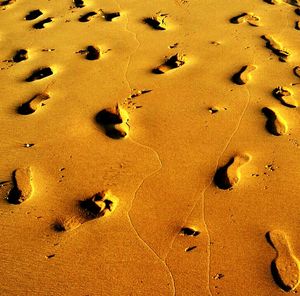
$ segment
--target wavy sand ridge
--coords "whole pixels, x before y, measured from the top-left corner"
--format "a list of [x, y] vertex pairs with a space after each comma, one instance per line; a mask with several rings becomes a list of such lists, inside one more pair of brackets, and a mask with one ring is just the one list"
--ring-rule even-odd
[[274, 230], [267, 233], [267, 239], [276, 251], [277, 252], [277, 256], [272, 263], [271, 268], [272, 273], [275, 281], [283, 290], [288, 292], [296, 289], [299, 284], [300, 280], [300, 267], [298, 259], [294, 255], [292, 250], [288, 239], [285, 233], [279, 230]]

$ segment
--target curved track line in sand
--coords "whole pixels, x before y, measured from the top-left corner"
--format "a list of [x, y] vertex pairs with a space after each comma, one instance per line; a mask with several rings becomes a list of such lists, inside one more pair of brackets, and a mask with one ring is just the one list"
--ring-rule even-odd
[[[129, 136], [130, 141], [141, 147], [145, 148], [153, 152], [157, 158], [159, 163], [159, 168], [155, 170], [145, 177], [141, 182], [135, 191], [134, 196], [131, 202], [130, 207], [127, 213], [128, 220], [134, 232], [137, 237], [144, 245], [163, 265], [170, 278], [171, 287], [171, 291], [172, 295], [176, 295], [175, 281], [170, 269], [166, 263], [164, 259], [162, 259], [152, 247], [144, 241], [134, 226], [131, 219], [130, 212], [133, 206], [135, 200], [140, 189], [146, 180], [156, 174], [161, 170], [163, 165], [161, 160], [157, 151], [150, 147], [151, 146], [144, 145], [136, 141], [131, 137]], [[125, 30], [133, 36], [135, 41], [136, 41], [137, 45], [130, 55], [128, 61], [124, 75], [124, 77], [128, 86], [130, 94], [132, 89], [128, 77], [128, 73], [131, 62], [132, 57], [139, 48], [141, 44], [137, 38], [137, 34], [129, 29], [129, 20], [126, 14], [126, 21]], [[116, 1], [117, 6], [118, 6], [120, 11], [122, 11], [121, 5]]]
[[[205, 231], [208, 237], [207, 248], [208, 257], [207, 276], [207, 282], [209, 294], [211, 296], [213, 295], [210, 286], [211, 258], [211, 248], [210, 250], [211, 242], [211, 237], [209, 231], [208, 225], [206, 221], [206, 213], [205, 194], [208, 189], [213, 183], [213, 177], [210, 182], [204, 188], [199, 196], [194, 203], [194, 204], [184, 220], [184, 225], [186, 224], [189, 218], [192, 214], [198, 203], [201, 201], [201, 211], [203, 219], [203, 223]], [[235, 135], [236, 135], [240, 127], [242, 121], [249, 106], [251, 99], [251, 95], [249, 90], [247, 86], [244, 87], [247, 93], [247, 101], [238, 120], [237, 124], [235, 128], [226, 143], [218, 158], [216, 163], [215, 172], [219, 166], [222, 157], [226, 151]], [[200, 185], [196, 192], [195, 196], [199, 195]], [[175, 236], [170, 247], [172, 247], [176, 239]], [[254, 66], [257, 63], [253, 62]], [[167, 258], [169, 251], [165, 258]], [[253, 59], [254, 61], [254, 56]]]

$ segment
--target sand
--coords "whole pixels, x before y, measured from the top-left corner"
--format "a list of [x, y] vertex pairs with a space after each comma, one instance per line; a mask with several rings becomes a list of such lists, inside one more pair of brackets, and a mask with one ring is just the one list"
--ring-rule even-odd
[[120, 0], [114, 1], [87, 0], [74, 2], [70, 0], [8, 1], [0, 0], [0, 15], [1, 154], [0, 187], [0, 246], [0, 295], [164, 295], [270, 295], [274, 296], [299, 292], [300, 271], [299, 200], [300, 122], [298, 103], [300, 92], [300, 63], [299, 40], [300, 2], [296, 0], [195, 1], [191, 0], [147, 1]]

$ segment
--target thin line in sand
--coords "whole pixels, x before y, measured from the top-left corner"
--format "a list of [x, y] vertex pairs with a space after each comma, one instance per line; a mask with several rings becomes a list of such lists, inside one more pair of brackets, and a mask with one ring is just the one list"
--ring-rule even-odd
[[[144, 183], [146, 179], [147, 179], [153, 176], [161, 170], [163, 165], [158, 153], [152, 148], [150, 146], [144, 145], [136, 141], [131, 137], [129, 135], [129, 138], [132, 142], [153, 152], [156, 156], [159, 162], [160, 166], [159, 168], [152, 172], [142, 180], [135, 192], [128, 211], [127, 212], [128, 220], [134, 232], [138, 238], [155, 256], [164, 266], [170, 278], [171, 283], [172, 295], [176, 295], [175, 281], [170, 269], [164, 260], [158, 255], [154, 249], [143, 240], [134, 226], [131, 219], [130, 213], [138, 192]], [[137, 34], [129, 29], [129, 20], [126, 14], [126, 21], [125, 30], [132, 35], [137, 43], [136, 48], [132, 52], [129, 57], [124, 76], [130, 92], [130, 94], [132, 89], [128, 77], [129, 68], [130, 66], [132, 57], [139, 48], [141, 44], [137, 38]], [[117, 6], [118, 6], [120, 11], [122, 11], [121, 5], [116, 1]]]

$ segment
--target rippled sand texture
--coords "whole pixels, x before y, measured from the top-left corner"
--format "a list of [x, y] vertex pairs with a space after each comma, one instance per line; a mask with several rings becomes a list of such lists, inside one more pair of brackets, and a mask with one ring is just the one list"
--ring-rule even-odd
[[300, 56], [299, 39], [300, 3], [296, 0], [197, 1], [193, 0], [144, 1], [54, 0], [0, 0], [0, 73], [1, 119], [0, 219], [1, 235], [0, 239], [1, 295], [163, 295], [252, 295], [280, 295], [297, 291], [299, 280], [300, 237], [299, 232], [299, 206], [300, 122], [298, 104], [300, 97]]

